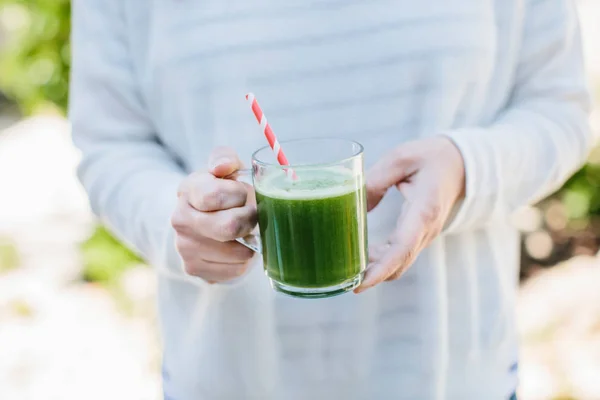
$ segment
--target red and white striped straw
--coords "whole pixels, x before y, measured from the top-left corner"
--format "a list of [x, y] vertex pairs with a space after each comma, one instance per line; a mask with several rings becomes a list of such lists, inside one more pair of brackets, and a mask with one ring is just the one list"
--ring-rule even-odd
[[[275, 154], [277, 160], [280, 165], [285, 166], [290, 165], [273, 131], [257, 101], [253, 93], [247, 93], [246, 98], [251, 105], [251, 108], [271, 148]], [[296, 174], [291, 168], [285, 169], [285, 170], [289, 177], [296, 179]]]

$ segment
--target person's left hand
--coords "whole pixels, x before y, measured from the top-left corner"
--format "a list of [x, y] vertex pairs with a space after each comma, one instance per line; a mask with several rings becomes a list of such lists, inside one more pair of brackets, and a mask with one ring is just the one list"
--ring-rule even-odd
[[367, 175], [367, 202], [369, 211], [376, 207], [390, 187], [396, 186], [405, 199], [394, 234], [390, 238], [387, 244], [370, 249], [370, 264], [366, 270], [363, 282], [354, 292], [359, 293], [384, 281], [398, 279], [414, 261], [419, 253], [440, 233], [456, 202], [464, 196], [465, 188], [465, 180], [464, 163], [460, 152], [448, 138], [441, 136], [409, 142], [401, 145], [392, 150], [373, 166]]

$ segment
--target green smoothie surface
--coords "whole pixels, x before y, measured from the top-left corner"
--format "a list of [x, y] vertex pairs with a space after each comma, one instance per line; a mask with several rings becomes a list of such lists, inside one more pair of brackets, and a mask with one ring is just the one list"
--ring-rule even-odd
[[300, 199], [308, 200], [312, 199], [338, 196], [359, 189], [358, 185], [362, 185], [358, 177], [349, 170], [342, 167], [330, 167], [328, 168], [311, 170], [299, 169], [295, 172], [297, 177], [296, 179], [289, 177], [281, 171], [276, 171], [265, 177], [256, 185], [256, 189], [264, 195], [271, 197], [291, 200]]

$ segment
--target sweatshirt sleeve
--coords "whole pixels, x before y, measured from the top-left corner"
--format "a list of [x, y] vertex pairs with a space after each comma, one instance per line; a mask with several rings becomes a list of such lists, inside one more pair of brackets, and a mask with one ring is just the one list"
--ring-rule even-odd
[[452, 139], [463, 155], [466, 175], [466, 196], [447, 228], [446, 233], [452, 233], [479, 228], [498, 220], [506, 220], [507, 216], [520, 207], [537, 201], [557, 190], [583, 163], [594, 142], [588, 119], [590, 102], [585, 80], [578, 22], [575, 6], [571, 0], [526, 0], [525, 15], [521, 46], [517, 62], [511, 97], [504, 112], [489, 126], [459, 129], [443, 133]]
[[77, 173], [89, 196], [92, 209], [116, 235], [162, 272], [187, 280], [195, 280], [185, 274], [174, 244], [174, 232], [170, 225], [170, 216], [176, 205], [178, 185], [185, 175], [176, 160], [158, 140], [137, 86], [137, 77], [133, 69], [125, 33], [125, 23], [121, 1], [75, 0], [72, 7], [72, 63], [69, 112], [74, 143], [81, 151], [83, 156]]

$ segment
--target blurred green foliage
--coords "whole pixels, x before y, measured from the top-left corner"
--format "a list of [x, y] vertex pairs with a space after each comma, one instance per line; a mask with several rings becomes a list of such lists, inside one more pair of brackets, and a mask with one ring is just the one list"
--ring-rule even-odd
[[[70, 34], [71, 12], [69, 0], [0, 0], [0, 25], [5, 36], [0, 53], [0, 90], [17, 103], [24, 115], [30, 115], [50, 108], [66, 115], [68, 100], [68, 81], [70, 69]], [[111, 286], [118, 285], [118, 279], [125, 270], [142, 262], [139, 258], [116, 240], [105, 228], [98, 226], [92, 235], [82, 246], [84, 264], [83, 279]], [[7, 251], [1, 249], [2, 259], [14, 259]]]
[[66, 109], [68, 98], [68, 83], [70, 60], [69, 36], [70, 32], [70, 0], [0, 0], [0, 22], [4, 35], [0, 57], [0, 87], [7, 96], [15, 100], [25, 114], [30, 114], [49, 106], [55, 106], [62, 111]]
[[0, 238], [0, 274], [6, 272], [13, 270], [19, 267], [20, 263], [20, 258], [18, 250], [16, 246], [12, 241], [7, 238]]
[[573, 176], [563, 187], [557, 194], [566, 207], [568, 214], [569, 220], [585, 220], [595, 216], [600, 216], [600, 146], [592, 152], [589, 158], [588, 163]]
[[88, 240], [82, 244], [82, 253], [84, 266], [83, 275], [83, 279], [92, 282], [97, 282], [108, 285], [118, 285], [118, 281], [124, 271], [130, 268], [141, 264], [142, 260], [136, 255], [123, 245], [102, 226], [98, 226]]
[[22, 318], [29, 318], [35, 315], [35, 311], [30, 304], [26, 301], [22, 299], [15, 299], [9, 303], [9, 307], [14, 315], [18, 316]]

